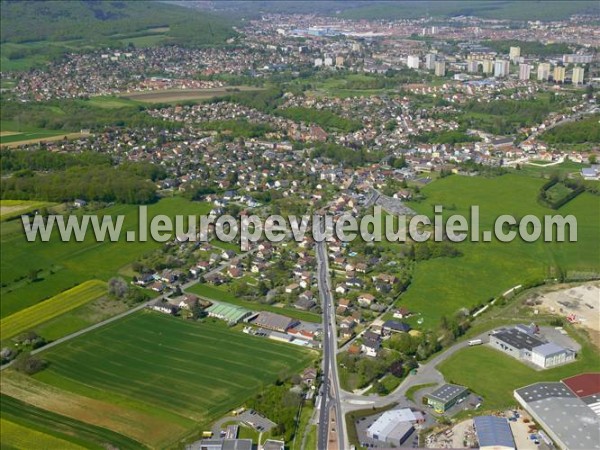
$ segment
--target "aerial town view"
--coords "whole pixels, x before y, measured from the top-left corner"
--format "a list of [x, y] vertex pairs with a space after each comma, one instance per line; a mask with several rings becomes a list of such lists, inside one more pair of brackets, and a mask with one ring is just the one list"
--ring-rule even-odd
[[0, 448], [25, 450], [132, 449], [229, 450], [351, 450], [404, 448], [514, 450], [600, 450], [600, 1], [499, 0], [322, 0], [318, 1], [156, 0], [0, 0]]

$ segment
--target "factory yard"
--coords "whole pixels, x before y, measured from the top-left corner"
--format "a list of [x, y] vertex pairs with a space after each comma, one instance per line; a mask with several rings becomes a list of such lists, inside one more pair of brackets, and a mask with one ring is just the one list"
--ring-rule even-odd
[[600, 348], [600, 321], [598, 321], [598, 316], [600, 309], [600, 283], [596, 282], [590, 283], [553, 292], [545, 293], [537, 299], [543, 302], [537, 307], [555, 314], [556, 313], [570, 321], [587, 329], [590, 335], [590, 340], [596, 347]]
[[455, 424], [452, 428], [447, 428], [442, 431], [437, 431], [427, 436], [425, 444], [426, 448], [468, 448], [477, 446], [477, 441], [472, 418]]

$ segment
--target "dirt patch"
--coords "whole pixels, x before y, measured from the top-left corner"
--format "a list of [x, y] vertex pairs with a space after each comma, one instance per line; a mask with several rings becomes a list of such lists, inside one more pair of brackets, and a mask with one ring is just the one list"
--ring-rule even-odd
[[161, 447], [187, 432], [185, 428], [145, 413], [113, 404], [64, 391], [15, 372], [8, 370], [3, 372], [0, 387], [1, 392], [38, 407], [91, 424], [112, 430], [135, 439], [152, 447]]
[[20, 134], [22, 134], [22, 132], [10, 131], [0, 131], [0, 137], [12, 136]]
[[541, 300], [541, 304], [536, 307], [547, 312], [558, 315], [586, 329], [590, 335], [590, 339], [594, 345], [600, 348], [600, 322], [599, 318], [600, 308], [600, 282], [597, 281], [542, 294], [536, 300]]

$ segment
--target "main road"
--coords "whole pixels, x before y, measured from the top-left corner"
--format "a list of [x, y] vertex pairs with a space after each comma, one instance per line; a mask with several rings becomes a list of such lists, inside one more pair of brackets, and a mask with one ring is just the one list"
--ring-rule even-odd
[[335, 431], [338, 450], [345, 450], [348, 442], [345, 423], [345, 416], [342, 406], [342, 392], [340, 388], [336, 357], [337, 351], [337, 330], [335, 320], [335, 307], [331, 287], [326, 243], [323, 241], [316, 244], [318, 284], [323, 314], [323, 373], [319, 417], [318, 440], [318, 450], [325, 450], [329, 448], [330, 427], [332, 410], [335, 415]]

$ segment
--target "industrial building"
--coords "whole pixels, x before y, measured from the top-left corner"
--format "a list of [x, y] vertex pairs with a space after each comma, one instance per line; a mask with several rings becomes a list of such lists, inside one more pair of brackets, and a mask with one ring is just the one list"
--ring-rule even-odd
[[285, 445], [284, 441], [268, 439], [262, 445], [262, 450], [283, 450], [285, 449]]
[[225, 321], [232, 325], [238, 323], [244, 319], [251, 316], [252, 312], [245, 308], [239, 306], [227, 304], [216, 303], [206, 309], [208, 316], [220, 319]]
[[573, 450], [600, 450], [600, 373], [580, 375], [566, 379], [561, 382], [536, 383], [514, 391], [514, 396], [521, 405], [546, 432], [559, 448]]
[[428, 405], [434, 408], [435, 412], [439, 413], [443, 413], [459, 402], [465, 399], [469, 394], [468, 388], [459, 385], [449, 384], [445, 384], [433, 392], [424, 396]]
[[204, 439], [186, 447], [186, 450], [252, 450], [253, 444], [251, 439]]
[[263, 328], [284, 333], [289, 329], [294, 327], [300, 324], [298, 320], [287, 317], [279, 314], [268, 312], [260, 312], [252, 321], [253, 324], [262, 328]]
[[473, 419], [474, 427], [476, 432], [480, 450], [515, 450], [516, 446], [510, 426], [506, 418], [494, 416], [478, 416]]
[[490, 337], [490, 345], [495, 348], [519, 360], [531, 362], [541, 368], [548, 368], [573, 361], [577, 355], [573, 350], [562, 347], [554, 343], [544, 341], [539, 337], [535, 335], [535, 328], [530, 326], [518, 325], [513, 327], [501, 329], [493, 333]]
[[369, 438], [387, 443], [394, 446], [401, 446], [414, 431], [414, 424], [424, 422], [423, 414], [418, 411], [413, 411], [407, 407], [402, 409], [396, 409], [384, 412], [367, 430], [366, 433]]

